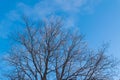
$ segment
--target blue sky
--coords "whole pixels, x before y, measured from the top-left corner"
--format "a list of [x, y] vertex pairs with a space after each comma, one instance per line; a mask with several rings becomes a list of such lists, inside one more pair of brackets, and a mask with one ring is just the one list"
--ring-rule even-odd
[[0, 26], [0, 55], [2, 55], [8, 50], [9, 50], [11, 43], [10, 45], [10, 40], [7, 38], [10, 32], [12, 32], [18, 28], [19, 27], [21, 26], [19, 24], [20, 16], [23, 14], [27, 15], [36, 19], [39, 18], [43, 18], [43, 19], [48, 16], [53, 15], [64, 17], [66, 26], [70, 27], [74, 27], [74, 29], [79, 29], [82, 33], [86, 35], [85, 39], [88, 41], [89, 46], [90, 46], [93, 48], [99, 47], [102, 43], [106, 42], [110, 43], [109, 52], [109, 54], [113, 54], [114, 56], [119, 58], [120, 56], [120, 44], [119, 46], [120, 40], [120, 35], [119, 37], [120, 31], [120, 8], [120, 1], [118, 0], [75, 0], [32, 0], [11, 0], [13, 1], [7, 0], [1, 0], [0, 3]]
[[[9, 34], [14, 31], [20, 28], [21, 21], [20, 19], [22, 14], [32, 17], [36, 20], [40, 18], [45, 19], [45, 17], [47, 17], [51, 15], [59, 16], [63, 18], [64, 18], [65, 22], [64, 22], [68, 29], [69, 28], [73, 28], [73, 30], [76, 30], [77, 29], [81, 31], [81, 33], [85, 34], [85, 39], [88, 43], [88, 45], [92, 48], [99, 48], [103, 43], [107, 42], [110, 44], [107, 55], [112, 55], [119, 59], [120, 55], [120, 0], [0, 0], [0, 54], [1, 56], [5, 55], [6, 51], [7, 51], [10, 49], [11, 45], [10, 39], [8, 37]], [[4, 65], [0, 65], [0, 68], [3, 68]]]
[[120, 0], [10, 0], [0, 0], [0, 43], [0, 55], [4, 55], [6, 51], [8, 51], [11, 46], [10, 40], [8, 38], [9, 33], [13, 32], [15, 30], [19, 28], [17, 27], [22, 27], [18, 24], [20, 24], [20, 16], [23, 14], [32, 17], [36, 20], [39, 18], [44, 18], [53, 15], [59, 16], [65, 19], [65, 22], [64, 22], [68, 28], [72, 28], [80, 30], [82, 33], [86, 35], [85, 39], [88, 43], [91, 48], [98, 48], [102, 43], [107, 42], [110, 44], [108, 54], [113, 55], [118, 58], [120, 57]]

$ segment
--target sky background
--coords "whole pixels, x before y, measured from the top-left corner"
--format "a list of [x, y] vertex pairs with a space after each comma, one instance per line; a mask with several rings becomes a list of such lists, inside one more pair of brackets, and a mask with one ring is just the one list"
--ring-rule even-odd
[[85, 34], [85, 39], [88, 43], [88, 45], [92, 48], [99, 48], [102, 44], [107, 42], [108, 43], [110, 44], [107, 55], [112, 55], [119, 59], [120, 55], [120, 0], [0, 0], [0, 54], [1, 56], [5, 54], [10, 48], [11, 46], [10, 40], [8, 37], [9, 34], [20, 27], [21, 21], [20, 23], [21, 15], [23, 15], [23, 14], [28, 16], [29, 17], [34, 17], [35, 20], [40, 19], [38, 18], [43, 19], [52, 15], [58, 16], [63, 18], [65, 22], [64, 22], [67, 27], [70, 28], [77, 29], [81, 31], [81, 33]]

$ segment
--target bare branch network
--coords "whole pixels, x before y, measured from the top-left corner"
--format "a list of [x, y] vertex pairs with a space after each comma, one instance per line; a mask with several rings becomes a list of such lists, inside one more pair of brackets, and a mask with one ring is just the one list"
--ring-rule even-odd
[[6, 59], [10, 65], [11, 69], [6, 76], [9, 80], [108, 80], [112, 79], [113, 72], [112, 71], [114, 66], [114, 61], [113, 61], [108, 57], [104, 55], [106, 47], [103, 46], [102, 48], [97, 51], [92, 51], [87, 47], [86, 43], [83, 38], [83, 36], [79, 32], [69, 31], [64, 28], [62, 23], [60, 19], [55, 19], [51, 20], [51, 19], [38, 25], [34, 24], [25, 18], [24, 19], [25, 24], [26, 28], [23, 31], [16, 34], [13, 38], [16, 44], [11, 50], [9, 54]]

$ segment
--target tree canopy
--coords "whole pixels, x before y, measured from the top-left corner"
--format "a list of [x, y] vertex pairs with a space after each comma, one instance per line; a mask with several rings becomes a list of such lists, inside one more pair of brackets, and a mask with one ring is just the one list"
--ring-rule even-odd
[[6, 76], [8, 79], [13, 80], [108, 80], [112, 79], [113, 71], [115, 64], [113, 60], [109, 57], [105, 55], [106, 47], [104, 46], [96, 51], [97, 50], [90, 50], [87, 45], [83, 35], [76, 31], [69, 31], [68, 29], [64, 28], [62, 21], [59, 19], [51, 19], [47, 21], [43, 21], [38, 25], [29, 21], [27, 18], [24, 18], [25, 25], [25, 29], [21, 32], [15, 33], [12, 36], [16, 45], [14, 45], [9, 52], [9, 56], [5, 57], [11, 67], [11, 69]]

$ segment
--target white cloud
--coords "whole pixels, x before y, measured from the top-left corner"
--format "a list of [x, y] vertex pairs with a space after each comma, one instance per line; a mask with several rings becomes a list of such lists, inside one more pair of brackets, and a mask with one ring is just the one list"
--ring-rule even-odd
[[86, 0], [76, 0], [78, 1], [74, 0], [56, 0], [57, 4], [59, 4], [60, 7], [61, 5], [62, 10], [66, 12], [79, 12], [80, 11], [80, 7], [84, 5], [86, 2]]
[[88, 6], [90, 8], [94, 8], [92, 7], [94, 6], [100, 1], [102, 0], [43, 0], [41, 1], [40, 1], [33, 6], [27, 5], [23, 3], [19, 2], [21, 3], [18, 3], [18, 7], [17, 5], [19, 11], [20, 11], [27, 15], [39, 16], [43, 17], [53, 14], [59, 13], [63, 13], [69, 15], [77, 14], [85, 10], [87, 13], [87, 9], [88, 11], [91, 9], [88, 10]]
[[[84, 15], [84, 12], [88, 13], [93, 11], [94, 5], [95, 7], [97, 3], [98, 4], [100, 0], [42, 0], [32, 6], [30, 5], [28, 5], [22, 2], [19, 2], [15, 8], [6, 14], [4, 19], [0, 22], [0, 37], [2, 37], [6, 36], [9, 31], [10, 33], [9, 28], [13, 28], [9, 26], [11, 26], [15, 24], [15, 21], [19, 20], [21, 15], [23, 14], [31, 17], [34, 17], [34, 19], [43, 18], [44, 18], [51, 15], [61, 16], [65, 18], [66, 20], [66, 24], [69, 26], [75, 26], [75, 23], [76, 21], [79, 17], [82, 12]], [[7, 30], [5, 33], [6, 28]]]

